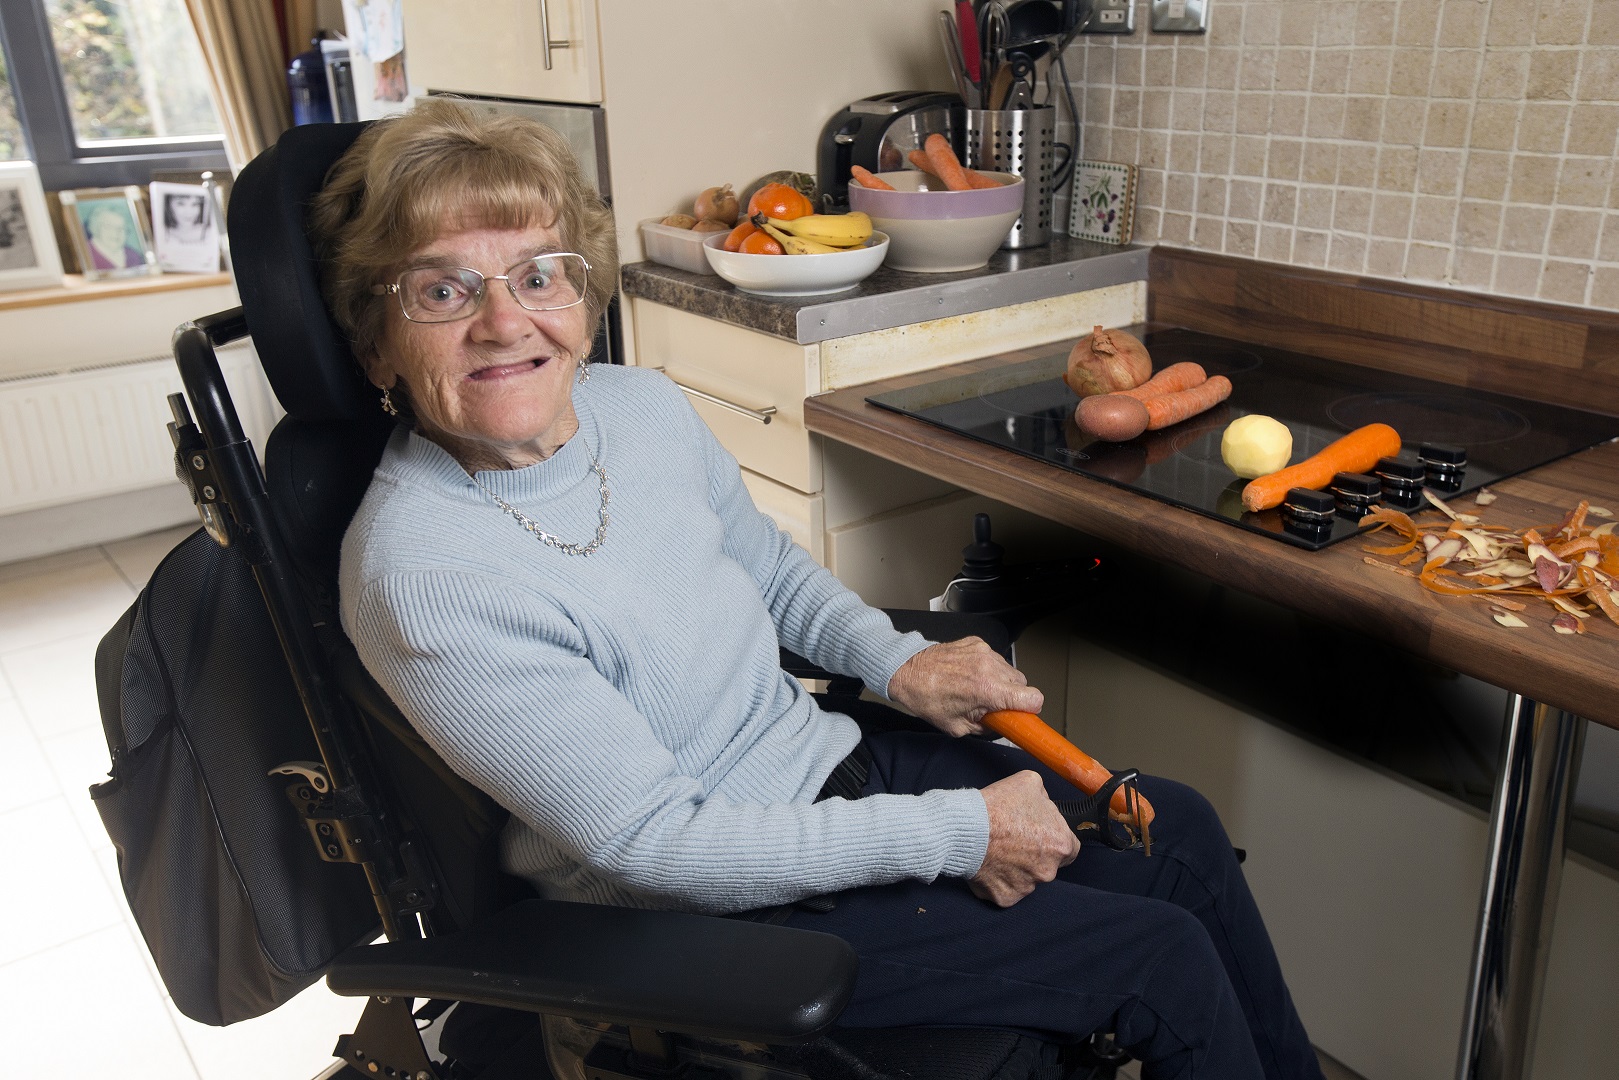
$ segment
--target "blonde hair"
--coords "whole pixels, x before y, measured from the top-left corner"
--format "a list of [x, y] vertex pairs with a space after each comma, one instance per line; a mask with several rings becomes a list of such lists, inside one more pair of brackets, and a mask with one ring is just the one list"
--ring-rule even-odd
[[618, 285], [618, 259], [613, 215], [581, 172], [566, 140], [551, 128], [529, 119], [470, 108], [452, 99], [434, 97], [421, 102], [412, 112], [374, 122], [331, 168], [321, 191], [312, 200], [306, 222], [319, 264], [325, 302], [363, 365], [374, 358], [391, 298], [372, 295], [372, 286], [389, 282], [412, 254], [445, 232], [466, 228], [522, 229], [553, 226], [565, 247], [583, 256], [590, 267], [584, 304], [592, 332]]

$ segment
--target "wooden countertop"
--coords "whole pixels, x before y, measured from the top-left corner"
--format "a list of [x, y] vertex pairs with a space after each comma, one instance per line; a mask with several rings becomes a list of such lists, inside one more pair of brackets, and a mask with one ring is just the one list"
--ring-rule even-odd
[[[1126, 548], [1194, 571], [1211, 579], [1390, 642], [1447, 667], [1619, 729], [1619, 628], [1598, 615], [1588, 620], [1586, 635], [1558, 635], [1550, 628], [1551, 607], [1536, 603], [1524, 615], [1530, 626], [1514, 630], [1496, 624], [1483, 600], [1430, 594], [1414, 580], [1367, 564], [1362, 541], [1350, 540], [1311, 553], [866, 403], [866, 396], [1051, 352], [1059, 345], [1047, 346], [848, 388], [806, 399], [803, 415], [809, 430]], [[1500, 499], [1481, 512], [1487, 522], [1515, 527], [1556, 522], [1583, 497], [1619, 513], [1619, 443], [1609, 443], [1492, 486]], [[1438, 511], [1426, 511], [1417, 521], [1437, 520]], [[1462, 495], [1457, 506], [1471, 508], [1471, 498]]]

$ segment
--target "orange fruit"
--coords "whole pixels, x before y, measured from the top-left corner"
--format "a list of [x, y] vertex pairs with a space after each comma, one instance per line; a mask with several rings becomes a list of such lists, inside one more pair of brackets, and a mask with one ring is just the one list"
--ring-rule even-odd
[[764, 231], [758, 229], [743, 239], [738, 250], [743, 253], [756, 254], [779, 255], [785, 254], [781, 244]]
[[729, 233], [722, 245], [726, 251], [736, 252], [740, 251], [742, 242], [750, 236], [759, 231], [750, 221], [744, 220], [736, 225]]
[[748, 201], [747, 216], [761, 213], [768, 217], [783, 220], [791, 220], [814, 213], [814, 206], [804, 194], [786, 184], [775, 182], [760, 187]]

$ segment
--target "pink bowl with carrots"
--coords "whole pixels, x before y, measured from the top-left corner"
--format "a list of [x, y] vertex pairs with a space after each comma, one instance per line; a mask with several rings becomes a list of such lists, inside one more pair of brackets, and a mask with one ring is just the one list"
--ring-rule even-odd
[[869, 214], [874, 228], [890, 235], [890, 248], [886, 262], [890, 268], [919, 272], [954, 272], [981, 268], [1006, 238], [1024, 206], [1024, 180], [1008, 173], [987, 172], [982, 174], [999, 182], [999, 186], [958, 191], [938, 190], [929, 186], [940, 183], [921, 171], [908, 170], [875, 174], [896, 190], [867, 189], [854, 181], [848, 188], [851, 209]]

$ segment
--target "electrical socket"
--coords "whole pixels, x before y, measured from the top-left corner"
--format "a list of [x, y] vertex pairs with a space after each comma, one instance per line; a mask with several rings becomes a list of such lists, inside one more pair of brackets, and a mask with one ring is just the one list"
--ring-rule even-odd
[[1125, 35], [1134, 33], [1134, 0], [1092, 0], [1088, 23], [1082, 32], [1089, 34], [1121, 34]]
[[1208, 0], [1151, 0], [1150, 24], [1153, 31], [1160, 33], [1207, 33]]

